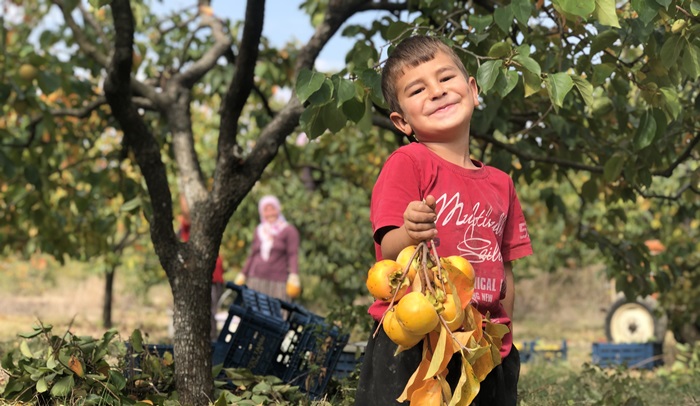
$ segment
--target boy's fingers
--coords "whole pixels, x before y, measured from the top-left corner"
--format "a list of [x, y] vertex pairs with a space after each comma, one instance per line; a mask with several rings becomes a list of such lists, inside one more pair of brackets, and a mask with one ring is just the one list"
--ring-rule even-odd
[[434, 210], [436, 205], [436, 200], [434, 196], [432, 195], [428, 195], [424, 200], [425, 205], [426, 205], [432, 210]]

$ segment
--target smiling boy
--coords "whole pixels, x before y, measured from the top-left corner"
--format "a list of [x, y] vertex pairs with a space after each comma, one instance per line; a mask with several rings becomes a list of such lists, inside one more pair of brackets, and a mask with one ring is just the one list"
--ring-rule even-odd
[[[474, 110], [479, 104], [477, 85], [455, 53], [437, 37], [415, 36], [403, 40], [391, 53], [382, 71], [382, 90], [391, 110], [390, 118], [396, 128], [408, 136], [414, 135], [418, 142], [401, 147], [388, 158], [373, 189], [370, 216], [372, 221], [377, 259], [395, 259], [400, 251], [407, 246], [432, 239], [440, 256], [460, 255], [470, 261], [476, 272], [476, 282], [473, 304], [482, 314], [489, 314], [492, 322], [504, 324], [512, 328], [511, 318], [514, 298], [512, 261], [532, 254], [532, 249], [524, 217], [511, 179], [506, 173], [470, 158], [470, 124]], [[365, 355], [356, 397], [356, 405], [393, 405], [419, 364], [422, 354], [420, 345], [394, 356], [395, 346], [380, 328], [377, 336], [370, 338]], [[510, 333], [504, 337], [500, 350], [503, 361], [482, 381], [480, 393], [471, 405], [516, 405], [520, 361]], [[454, 357], [449, 364], [448, 382], [453, 389], [460, 374], [460, 357]], [[387, 302], [376, 301], [368, 311], [377, 322], [387, 307]]]

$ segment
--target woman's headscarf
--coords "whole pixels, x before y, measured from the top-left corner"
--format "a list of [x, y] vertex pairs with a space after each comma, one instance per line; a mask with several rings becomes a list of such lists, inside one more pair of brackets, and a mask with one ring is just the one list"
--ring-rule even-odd
[[[281, 210], [281, 205], [278, 199], [272, 195], [265, 195], [259, 201], [258, 208], [260, 219], [260, 223], [257, 228], [256, 232], [261, 242], [261, 256], [265, 261], [269, 260], [270, 253], [273, 243], [274, 237], [280, 233], [288, 224]], [[279, 213], [277, 220], [273, 222], [267, 222], [263, 215], [263, 208], [269, 205], [271, 205], [277, 209]]]

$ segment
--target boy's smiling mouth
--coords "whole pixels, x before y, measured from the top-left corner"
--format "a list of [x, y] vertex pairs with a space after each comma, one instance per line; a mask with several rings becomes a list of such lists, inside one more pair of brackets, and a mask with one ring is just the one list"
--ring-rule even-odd
[[446, 103], [448, 104], [444, 104], [438, 107], [431, 112], [430, 111], [429, 115], [438, 114], [445, 112], [451, 109], [456, 103]]

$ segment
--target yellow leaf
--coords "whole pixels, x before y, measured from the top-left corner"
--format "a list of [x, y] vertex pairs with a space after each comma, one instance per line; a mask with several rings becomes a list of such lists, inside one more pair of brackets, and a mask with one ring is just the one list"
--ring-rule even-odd
[[474, 337], [477, 342], [480, 341], [482, 333], [483, 316], [477, 311], [475, 307], [470, 304], [465, 309], [465, 316], [464, 327], [465, 331], [474, 331]]
[[397, 400], [399, 402], [403, 402], [411, 399], [412, 395], [417, 389], [421, 387], [430, 364], [430, 358], [431, 354], [428, 350], [428, 346], [426, 343], [423, 347], [422, 359], [418, 367], [406, 384], [403, 392]]
[[423, 385], [414, 392], [410, 399], [410, 406], [442, 406], [442, 393], [441, 386], [437, 379], [430, 379], [423, 381]]
[[463, 355], [462, 362], [461, 374], [453, 395], [449, 402], [449, 406], [466, 406], [470, 405], [479, 392], [480, 387], [480, 383], [472, 367]]
[[502, 339], [510, 330], [507, 325], [502, 324], [498, 324], [487, 321], [485, 329], [486, 333], [495, 338]]
[[440, 325], [440, 331], [437, 340], [434, 340], [435, 332], [430, 332], [431, 344], [431, 348], [434, 348], [432, 358], [425, 379], [431, 378], [435, 376], [440, 372], [445, 369], [450, 359], [454, 352], [452, 351], [447, 351], [447, 330], [444, 326]]
[[[472, 362], [472, 366], [475, 374], [481, 383], [496, 365], [500, 364], [500, 352], [498, 352], [498, 360], [494, 360], [492, 351], [488, 351], [477, 358]], [[482, 348], [494, 348], [487, 341], [485, 337], [481, 341]]]

